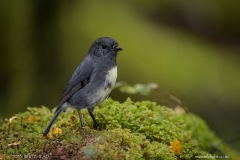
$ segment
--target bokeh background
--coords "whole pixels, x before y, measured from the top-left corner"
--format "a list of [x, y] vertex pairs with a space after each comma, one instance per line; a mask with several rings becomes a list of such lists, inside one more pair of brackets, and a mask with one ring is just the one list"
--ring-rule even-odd
[[[181, 99], [190, 111], [205, 119], [211, 129], [228, 144], [239, 151], [240, 147], [240, 62], [240, 1], [213, 0], [209, 1], [171, 0], [152, 1], [142, 0], [118, 0], [114, 1], [108, 0], [99, 1], [95, 0], [75, 0], [71, 1], [55, 0], [50, 1], [44, 0], [29, 0], [13, 1], [2, 0], [0, 4], [0, 87], [0, 117], [8, 118], [16, 113], [25, 111], [28, 106], [39, 106], [44, 105], [52, 108], [57, 105], [67, 82], [75, 69], [87, 52], [93, 40], [98, 37], [107, 36], [114, 37], [125, 50], [118, 54], [119, 81], [125, 81], [131, 84], [155, 82], [163, 89], [172, 93]], [[149, 99], [161, 103], [157, 95], [141, 96], [133, 96], [134, 100]], [[116, 100], [123, 101], [128, 95], [114, 90], [111, 96]]]

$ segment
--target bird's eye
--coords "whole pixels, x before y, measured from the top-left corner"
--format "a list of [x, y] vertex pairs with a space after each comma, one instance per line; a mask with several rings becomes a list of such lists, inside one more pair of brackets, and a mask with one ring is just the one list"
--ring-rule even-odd
[[103, 50], [104, 49], [107, 47], [104, 45], [101, 46]]

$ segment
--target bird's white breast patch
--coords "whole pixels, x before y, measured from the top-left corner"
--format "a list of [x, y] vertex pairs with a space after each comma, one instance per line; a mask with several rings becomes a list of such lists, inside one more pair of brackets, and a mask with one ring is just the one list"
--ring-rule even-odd
[[110, 84], [111, 82], [112, 88], [115, 83], [117, 78], [117, 66], [116, 66], [112, 68], [111, 68], [108, 72], [106, 76], [106, 82], [107, 80]]
[[96, 93], [96, 97], [100, 98], [99, 99], [99, 102], [101, 102], [105, 100], [107, 98], [111, 91], [116, 81], [117, 77], [117, 68], [116, 66], [112, 68], [108, 71], [108, 72], [105, 78], [105, 81], [103, 87], [99, 89], [100, 90]]

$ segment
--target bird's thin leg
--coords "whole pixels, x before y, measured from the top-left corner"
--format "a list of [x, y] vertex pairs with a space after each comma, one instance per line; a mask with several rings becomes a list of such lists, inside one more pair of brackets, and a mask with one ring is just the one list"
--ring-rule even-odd
[[92, 112], [88, 110], [89, 113], [93, 121], [93, 126], [95, 130], [96, 128], [96, 131], [99, 127], [97, 122]]
[[82, 131], [85, 132], [84, 124], [81, 112], [82, 111], [78, 110], [77, 109], [80, 120], [80, 122], [82, 127]]

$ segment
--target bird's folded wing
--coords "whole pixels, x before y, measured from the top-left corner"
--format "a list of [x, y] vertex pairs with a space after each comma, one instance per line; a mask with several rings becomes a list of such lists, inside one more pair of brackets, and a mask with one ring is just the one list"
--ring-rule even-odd
[[64, 91], [63, 96], [60, 102], [59, 106], [60, 106], [66, 102], [66, 101], [78, 91], [89, 83], [90, 79], [93, 69], [93, 65], [92, 65], [90, 57], [86, 57], [82, 62], [78, 68], [76, 70], [69, 81]]

